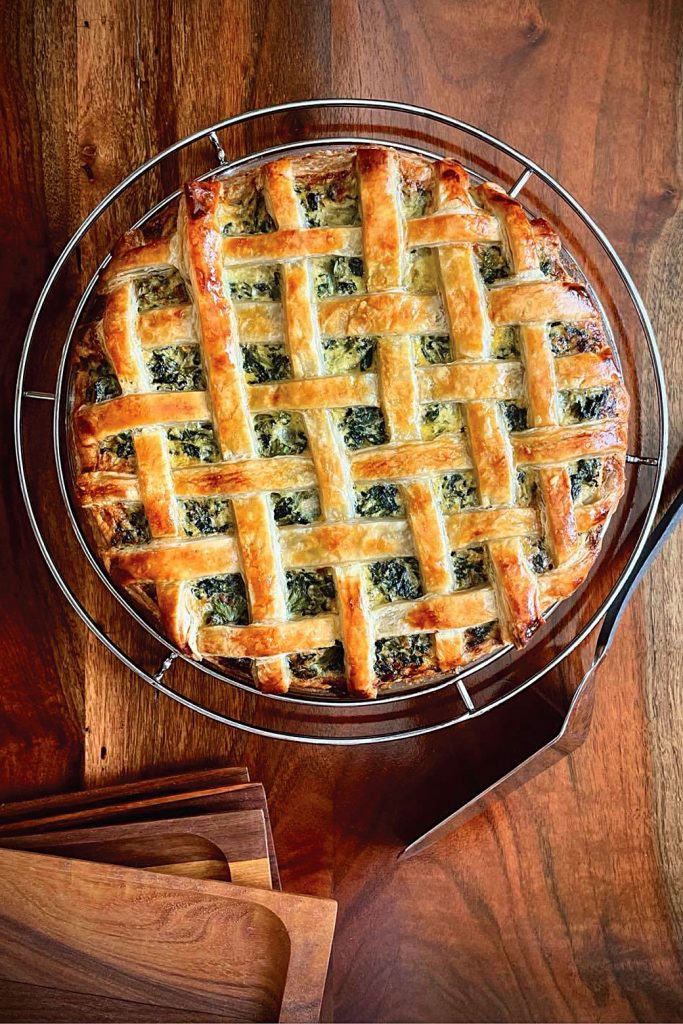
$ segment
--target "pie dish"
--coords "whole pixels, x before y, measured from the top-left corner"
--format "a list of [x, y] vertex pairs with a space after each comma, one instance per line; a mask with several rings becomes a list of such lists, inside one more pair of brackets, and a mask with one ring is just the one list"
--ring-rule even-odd
[[629, 402], [604, 322], [585, 286], [573, 280], [555, 233], [492, 182], [473, 185], [461, 165], [371, 147], [341, 147], [267, 163], [249, 171], [187, 184], [178, 206], [121, 239], [102, 277], [100, 294], [74, 351], [69, 422], [77, 495], [88, 529], [113, 580], [157, 619], [159, 629], [184, 653], [248, 676], [263, 691], [333, 690], [370, 698], [385, 689], [428, 683], [509, 642], [522, 648], [544, 621], [544, 612], [581, 586], [597, 556], [605, 529], [623, 491]]

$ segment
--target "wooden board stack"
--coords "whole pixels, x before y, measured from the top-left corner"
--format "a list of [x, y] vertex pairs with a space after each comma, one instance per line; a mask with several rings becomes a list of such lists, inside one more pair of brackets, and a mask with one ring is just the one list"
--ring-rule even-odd
[[319, 1020], [336, 913], [335, 902], [282, 893], [266, 798], [261, 784], [250, 782], [247, 769], [231, 768], [164, 778], [0, 806], [0, 1021]]

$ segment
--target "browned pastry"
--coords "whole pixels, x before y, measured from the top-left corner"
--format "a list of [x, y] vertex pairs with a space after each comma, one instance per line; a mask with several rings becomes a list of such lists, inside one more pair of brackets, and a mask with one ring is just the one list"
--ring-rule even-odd
[[599, 314], [585, 288], [568, 277], [556, 235], [544, 221], [529, 221], [521, 206], [494, 183], [472, 186], [462, 166], [409, 157], [384, 147], [346, 148], [266, 164], [256, 171], [187, 185], [178, 209], [145, 233], [132, 231], [122, 240], [103, 278], [103, 312], [84, 333], [75, 359], [72, 426], [78, 466], [77, 489], [113, 578], [156, 614], [171, 642], [198, 659], [248, 659], [256, 685], [266, 691], [333, 687], [371, 698], [384, 685], [421, 682], [456, 669], [502, 644], [524, 645], [543, 622], [543, 611], [581, 585], [595, 559], [606, 525], [623, 491], [628, 399]]

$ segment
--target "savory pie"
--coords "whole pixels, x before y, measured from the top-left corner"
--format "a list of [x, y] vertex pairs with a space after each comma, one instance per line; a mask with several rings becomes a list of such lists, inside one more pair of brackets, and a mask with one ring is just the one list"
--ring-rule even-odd
[[495, 183], [473, 185], [457, 162], [421, 159], [376, 146], [330, 150], [271, 162], [250, 171], [187, 184], [178, 206], [146, 228], [124, 235], [103, 275], [99, 304], [75, 351], [71, 421], [79, 496], [112, 579], [155, 615], [166, 637], [185, 653], [251, 676], [263, 691], [314, 688], [372, 697], [383, 687], [428, 682], [510, 642], [521, 648], [542, 624], [544, 611], [581, 585], [598, 553], [603, 533], [623, 490], [628, 401], [604, 323], [585, 287], [571, 279], [556, 235], [544, 220], [529, 220], [522, 207]]

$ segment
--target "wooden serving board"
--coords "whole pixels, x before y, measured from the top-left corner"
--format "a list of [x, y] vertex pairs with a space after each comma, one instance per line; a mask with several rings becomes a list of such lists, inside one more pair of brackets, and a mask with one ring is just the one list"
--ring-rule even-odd
[[223, 882], [185, 878], [16, 850], [0, 850], [0, 1021], [50, 1019], [50, 1003], [60, 1004], [63, 993], [70, 1013], [53, 1019], [98, 1021], [121, 1020], [314, 1021], [318, 1019], [333, 936], [337, 905], [332, 901], [246, 888]]
[[93, 862], [123, 865], [188, 877], [221, 879], [239, 884], [271, 889], [272, 885], [264, 816], [261, 810], [230, 812], [156, 821], [147, 821], [18, 836], [0, 836], [0, 845], [5, 847], [66, 856]]
[[9, 836], [143, 820], [150, 821], [216, 812], [261, 810], [264, 816], [272, 885], [276, 890], [281, 888], [279, 873], [265, 792], [261, 784], [234, 780], [248, 778], [248, 770], [240, 768], [203, 771], [120, 785], [7, 804], [0, 806], [0, 844]]

